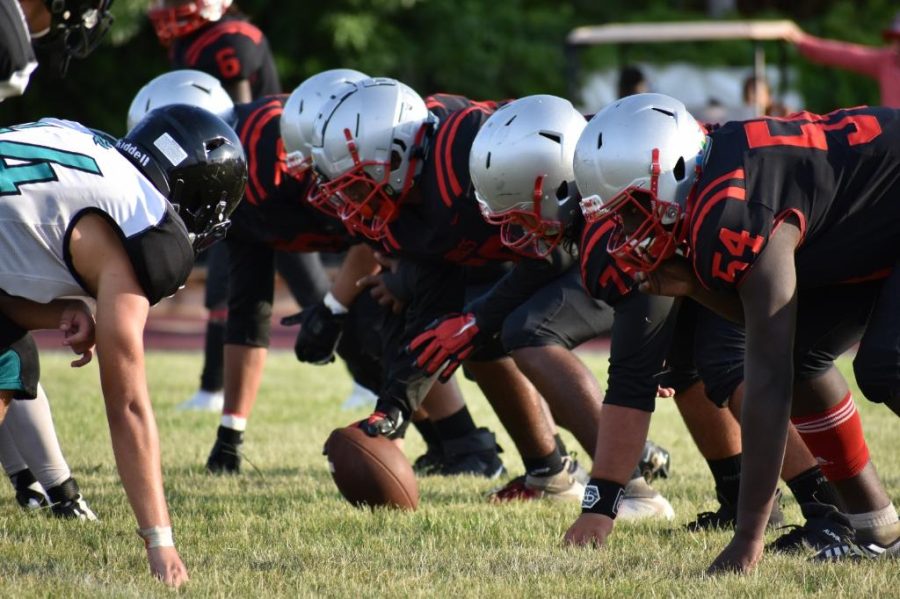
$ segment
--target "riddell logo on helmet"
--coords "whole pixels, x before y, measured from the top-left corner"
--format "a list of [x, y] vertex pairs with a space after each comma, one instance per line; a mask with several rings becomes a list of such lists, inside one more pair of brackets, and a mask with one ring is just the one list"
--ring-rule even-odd
[[138, 160], [140, 165], [146, 167], [149, 163], [150, 157], [144, 152], [136, 146], [129, 142], [124, 142], [121, 140], [116, 143], [116, 148], [122, 152], [128, 154]]

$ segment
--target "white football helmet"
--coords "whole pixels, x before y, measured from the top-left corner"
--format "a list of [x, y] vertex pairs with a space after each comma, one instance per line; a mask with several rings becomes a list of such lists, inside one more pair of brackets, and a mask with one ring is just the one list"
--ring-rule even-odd
[[685, 203], [697, 179], [698, 168], [707, 139], [705, 131], [679, 100], [661, 94], [647, 93], [626, 97], [605, 107], [594, 116], [584, 130], [575, 148], [574, 169], [578, 187], [584, 197], [581, 204], [585, 218], [590, 222], [614, 216], [618, 225], [608, 249], [616, 259], [640, 270], [651, 270], [673, 253], [683, 237]]
[[565, 99], [549, 95], [537, 95], [521, 98], [497, 110], [484, 124], [476, 136], [471, 148], [469, 166], [477, 200], [487, 221], [501, 226], [501, 241], [511, 248], [529, 255], [545, 256], [559, 243], [580, 199], [575, 183], [573, 160], [576, 142], [587, 123], [584, 117]]
[[339, 216], [348, 227], [373, 239], [383, 239], [388, 224], [396, 217], [401, 203], [411, 188], [420, 169], [426, 135], [435, 126], [436, 120], [417, 93], [401, 82], [386, 78], [372, 78], [342, 87], [340, 93], [326, 103], [317, 117], [311, 152], [314, 167], [324, 181], [309, 199], [314, 205], [327, 212]]
[[332, 69], [312, 76], [303, 81], [291, 94], [285, 104], [283, 113], [280, 120], [280, 129], [286, 155], [286, 167], [291, 174], [298, 175], [306, 171], [311, 165], [311, 150], [316, 118], [326, 102], [338, 94], [341, 87], [366, 79], [367, 75], [352, 69]]
[[158, 76], [142, 87], [130, 105], [127, 117], [127, 130], [129, 131], [153, 109], [173, 104], [186, 104], [206, 109], [219, 117], [230, 125], [234, 125], [234, 103], [217, 78], [200, 71], [186, 69], [173, 71]]

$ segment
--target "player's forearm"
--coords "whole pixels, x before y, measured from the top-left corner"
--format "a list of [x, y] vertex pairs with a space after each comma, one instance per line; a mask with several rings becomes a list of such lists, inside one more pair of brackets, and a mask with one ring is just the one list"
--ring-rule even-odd
[[377, 272], [380, 267], [374, 256], [372, 248], [365, 244], [356, 244], [349, 249], [332, 285], [331, 293], [343, 306], [349, 307], [364, 289], [356, 284], [362, 278]]
[[0, 311], [19, 326], [26, 330], [55, 329], [59, 326], [62, 313], [68, 307], [75, 305], [85, 305], [81, 300], [55, 300], [49, 303], [40, 303], [17, 297], [0, 295]]
[[171, 526], [163, 490], [159, 442], [154, 417], [147, 398], [126, 400], [116, 399], [107, 402], [107, 413], [113, 449], [119, 475], [138, 524], [139, 528], [145, 529], [157, 526]]
[[613, 481], [624, 485], [629, 481], [643, 449], [648, 433], [651, 413], [635, 409], [612, 405], [604, 405], [601, 411], [598, 426], [597, 444], [591, 473], [592, 477]]

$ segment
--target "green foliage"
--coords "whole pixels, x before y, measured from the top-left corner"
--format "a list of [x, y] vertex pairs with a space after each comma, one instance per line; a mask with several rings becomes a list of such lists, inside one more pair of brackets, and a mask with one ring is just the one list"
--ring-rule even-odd
[[[613, 22], [666, 21], [705, 19], [705, 0], [622, 0], [594, 1], [508, 0], [500, 3], [481, 0], [332, 0], [328, 2], [271, 2], [267, 0], [238, 0], [238, 4], [269, 37], [286, 92], [308, 76], [327, 68], [350, 67], [372, 74], [398, 77], [425, 94], [437, 91], [462, 93], [477, 98], [515, 97], [535, 93], [565, 94], [568, 88], [563, 44], [566, 34], [575, 26]], [[128, 103], [143, 83], [167, 69], [166, 57], [144, 15], [148, 0], [115, 0], [114, 9], [117, 19], [107, 44], [86, 60], [73, 63], [68, 78], [60, 80], [46, 67], [40, 67], [25, 98], [0, 103], [0, 125], [51, 115], [75, 119], [121, 135]], [[895, 0], [830, 0], [826, 2], [737, 2], [745, 12], [734, 18], [797, 18], [805, 29], [813, 34], [880, 46], [880, 32], [896, 10]], [[752, 46], [744, 40], [711, 44], [651, 44], [595, 48], [582, 53], [582, 70], [614, 66], [625, 60], [665, 63], [677, 60], [706, 65], [750, 65]], [[878, 102], [877, 85], [867, 78], [809, 63], [789, 49], [790, 62], [799, 70], [799, 86], [811, 110], [824, 111], [839, 106]]]
[[[547, 503], [494, 506], [484, 501], [484, 494], [501, 482], [465, 477], [420, 479], [421, 508], [413, 514], [357, 510], [339, 498], [320, 450], [330, 430], [364, 416], [365, 411], [343, 412], [338, 408], [351, 386], [343, 365], [319, 367], [298, 364], [290, 351], [271, 353], [243, 452], [256, 467], [239, 477], [209, 477], [202, 468], [219, 420], [213, 414], [176, 412], [174, 406], [194, 391], [201, 364], [200, 353], [151, 352], [148, 357], [148, 378], [160, 433], [166, 489], [178, 545], [192, 578], [184, 592], [191, 597], [703, 597], [896, 596], [900, 573], [894, 561], [822, 566], [809, 563], [804, 556], [766, 556], [756, 574], [707, 578], [702, 572], [731, 536], [726, 532], [690, 534], [680, 528], [700, 511], [715, 507], [714, 490], [708, 469], [692, 444], [671, 400], [659, 400], [650, 436], [673, 452], [672, 477], [655, 485], [676, 508], [675, 521], [618, 525], [606, 550], [566, 550], [559, 541], [579, 511], [578, 505]], [[95, 363], [79, 370], [69, 368], [70, 353], [43, 352], [42, 374], [63, 448], [85, 495], [102, 520], [97, 523], [62, 522], [18, 510], [8, 484], [0, 501], [0, 597], [163, 597], [172, 596], [150, 578], [135, 523], [115, 470]], [[900, 458], [895, 445], [897, 421], [885, 408], [858, 400], [872, 455], [892, 497], [900, 493]], [[523, 470], [513, 445], [473, 384], [463, 380], [463, 391], [476, 421], [497, 431], [506, 465], [514, 476]], [[588, 366], [605, 381], [606, 356], [584, 353]], [[412, 458], [423, 450], [418, 435], [410, 431], [405, 453]], [[797, 524], [800, 513], [792, 499], [784, 499], [788, 521]], [[840, 366], [849, 373], [852, 363], [844, 358]], [[566, 434], [570, 449], [578, 445]]]

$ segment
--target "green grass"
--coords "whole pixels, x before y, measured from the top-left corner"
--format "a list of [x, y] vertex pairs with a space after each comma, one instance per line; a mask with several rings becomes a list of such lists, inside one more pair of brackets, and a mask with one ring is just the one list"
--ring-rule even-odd
[[[421, 507], [414, 513], [357, 510], [339, 499], [320, 451], [329, 431], [365, 414], [339, 411], [351, 386], [342, 366], [314, 367], [298, 365], [289, 353], [274, 353], [269, 361], [261, 395], [248, 432], [245, 453], [257, 468], [240, 477], [212, 478], [201, 469], [218, 425], [216, 415], [174, 412], [173, 407], [193, 393], [201, 363], [197, 354], [153, 353], [148, 358], [149, 379], [161, 435], [167, 493], [176, 528], [176, 541], [193, 579], [182, 593], [192, 596], [253, 597], [286, 596], [518, 597], [691, 596], [697, 597], [898, 596], [900, 572], [897, 561], [820, 566], [798, 558], [768, 556], [753, 575], [707, 578], [701, 573], [729, 538], [728, 533], [688, 534], [679, 528], [699, 511], [715, 507], [711, 479], [670, 400], [659, 400], [651, 436], [673, 452], [673, 477], [656, 485], [676, 507], [675, 522], [620, 525], [605, 550], [564, 549], [559, 540], [579, 511], [576, 505], [488, 505], [482, 498], [496, 483], [470, 478], [421, 480]], [[69, 355], [48, 353], [43, 356], [43, 375], [64, 450], [83, 491], [102, 520], [98, 523], [61, 522], [17, 510], [10, 491], [0, 503], [0, 597], [54, 596], [166, 596], [169, 592], [150, 579], [133, 518], [115, 474], [95, 365], [79, 371], [68, 368]], [[900, 496], [900, 459], [892, 441], [899, 422], [885, 408], [858, 401], [873, 456], [893, 498]], [[514, 448], [477, 389], [466, 381], [464, 391], [478, 422], [495, 429], [504, 448]], [[605, 380], [605, 356], [585, 355], [592, 368]], [[413, 432], [405, 449], [412, 458], [424, 448]], [[514, 473], [521, 473], [521, 461], [509, 450], [504, 461]], [[786, 499], [787, 520], [797, 522], [800, 515], [792, 499]]]

